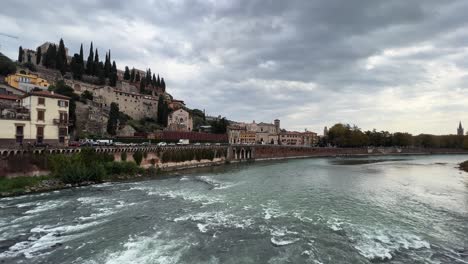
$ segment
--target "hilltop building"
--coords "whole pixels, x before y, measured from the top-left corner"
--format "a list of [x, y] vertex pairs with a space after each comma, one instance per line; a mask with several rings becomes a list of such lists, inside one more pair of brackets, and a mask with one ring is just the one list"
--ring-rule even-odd
[[[67, 143], [68, 139], [68, 124], [69, 98], [65, 96], [46, 91], [34, 91], [22, 97], [12, 95], [6, 96], [2, 96], [4, 101], [0, 105], [0, 135], [0, 145], [6, 146], [7, 145], [13, 146], [28, 143], [44, 143], [52, 145], [62, 145]], [[5, 101], [11, 101], [6, 105]]]
[[168, 116], [168, 123], [167, 130], [174, 131], [185, 132], [189, 132], [193, 130], [193, 121], [191, 113], [184, 109], [185, 108], [181, 108], [179, 109], [171, 112]]
[[459, 127], [457, 129], [457, 135], [459, 136], [463, 136], [464, 134], [464, 128], [462, 127], [461, 120], [459, 123]]

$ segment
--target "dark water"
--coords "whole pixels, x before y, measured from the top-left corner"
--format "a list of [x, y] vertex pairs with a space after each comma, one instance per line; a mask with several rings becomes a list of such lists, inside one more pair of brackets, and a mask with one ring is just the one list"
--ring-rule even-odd
[[366, 263], [377, 262], [400, 263], [468, 263], [468, 175], [455, 168], [457, 163], [467, 160], [468, 156], [411, 156], [363, 159], [309, 159], [227, 166], [163, 179], [129, 183], [107, 184], [37, 195], [0, 199], [0, 263], [247, 263]]

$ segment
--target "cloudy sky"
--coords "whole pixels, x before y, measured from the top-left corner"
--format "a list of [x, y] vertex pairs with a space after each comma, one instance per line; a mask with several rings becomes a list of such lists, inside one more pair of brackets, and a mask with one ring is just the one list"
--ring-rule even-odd
[[17, 58], [18, 45], [33, 49], [46, 40], [56, 42], [62, 37], [72, 53], [78, 52], [80, 43], [84, 43], [86, 56], [92, 40], [103, 58], [106, 49], [110, 49], [120, 69], [126, 65], [144, 69], [148, 67], [165, 77], [169, 92], [192, 108], [206, 109], [207, 114], [227, 116], [230, 120], [271, 122], [276, 118], [281, 119], [282, 127], [292, 130], [308, 129], [321, 133], [324, 127], [339, 122], [355, 124], [364, 129], [372, 129], [436, 134], [455, 133], [459, 120], [468, 125], [468, 1], [462, 0], [441, 1], [437, 0], [418, 1], [398, 0], [336, 0], [270, 1], [244, 0], [236, 1], [214, 0], [199, 1], [193, 0], [102, 1], [90, 0], [62, 1], [2, 0], [0, 12], [0, 33], [19, 36], [15, 39], [0, 36], [0, 50], [12, 58]]

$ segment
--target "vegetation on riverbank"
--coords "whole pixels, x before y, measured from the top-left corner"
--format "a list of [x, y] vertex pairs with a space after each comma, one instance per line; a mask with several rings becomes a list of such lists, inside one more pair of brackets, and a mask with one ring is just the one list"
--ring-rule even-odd
[[[97, 153], [91, 149], [84, 149], [80, 152], [72, 155], [55, 154], [48, 157], [46, 169], [50, 171], [50, 175], [38, 177], [28, 177], [0, 178], [0, 192], [1, 196], [5, 196], [31, 192], [46, 191], [81, 185], [86, 185], [108, 181], [112, 181], [132, 178], [144, 175], [154, 175], [156, 171], [155, 167], [147, 170], [140, 167], [134, 162], [127, 161], [115, 162], [113, 156], [105, 153]], [[134, 158], [141, 163], [140, 155], [144, 154], [138, 154]]]
[[465, 161], [459, 164], [459, 168], [464, 171], [467, 172], [468, 172], [468, 160], [466, 161]]

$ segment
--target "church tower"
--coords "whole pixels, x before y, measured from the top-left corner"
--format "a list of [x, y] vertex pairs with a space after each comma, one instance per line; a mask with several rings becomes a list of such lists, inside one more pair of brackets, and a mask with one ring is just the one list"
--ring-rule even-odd
[[463, 136], [464, 134], [464, 130], [462, 126], [462, 125], [460, 120], [459, 126], [457, 130], [457, 135], [459, 136]]

